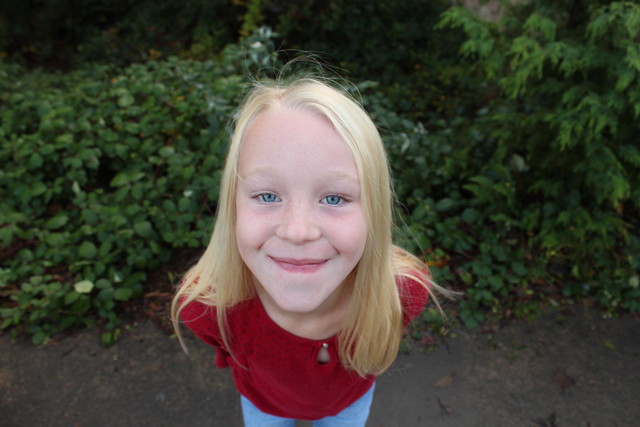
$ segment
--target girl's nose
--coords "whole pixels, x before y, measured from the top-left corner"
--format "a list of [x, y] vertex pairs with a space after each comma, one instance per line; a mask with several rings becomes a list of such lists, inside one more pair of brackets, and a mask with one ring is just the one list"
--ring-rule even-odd
[[321, 234], [320, 228], [317, 226], [315, 218], [310, 209], [305, 208], [303, 203], [296, 203], [287, 207], [277, 231], [278, 237], [296, 244], [299, 244], [318, 239]]

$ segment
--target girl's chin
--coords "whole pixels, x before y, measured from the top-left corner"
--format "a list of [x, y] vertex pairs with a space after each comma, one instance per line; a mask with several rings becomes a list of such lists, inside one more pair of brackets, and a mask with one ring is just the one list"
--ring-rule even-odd
[[280, 310], [284, 312], [299, 315], [309, 314], [313, 312], [321, 305], [323, 301], [312, 300], [306, 301], [302, 301], [298, 299], [292, 301], [288, 298], [275, 298], [274, 301]]
[[340, 285], [325, 284], [304, 282], [292, 282], [286, 283], [281, 277], [273, 280], [268, 281], [266, 286], [258, 281], [258, 286], [261, 288], [262, 298], [267, 298], [269, 305], [273, 306], [283, 313], [289, 313], [295, 315], [301, 315], [313, 313], [320, 309], [327, 309], [329, 304], [335, 303], [339, 294]]

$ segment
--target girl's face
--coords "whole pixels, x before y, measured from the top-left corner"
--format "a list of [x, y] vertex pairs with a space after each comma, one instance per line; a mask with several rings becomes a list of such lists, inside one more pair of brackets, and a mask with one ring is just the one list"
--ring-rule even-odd
[[364, 211], [361, 203], [360, 184], [354, 157], [343, 140], [326, 118], [306, 110], [300, 109], [292, 111], [267, 111], [259, 114], [249, 126], [243, 140], [239, 158], [236, 202], [237, 216], [236, 238], [240, 255], [258, 283], [259, 295], [264, 295], [284, 313], [306, 314], [335, 307], [348, 276], [354, 269], [363, 254], [367, 234]]

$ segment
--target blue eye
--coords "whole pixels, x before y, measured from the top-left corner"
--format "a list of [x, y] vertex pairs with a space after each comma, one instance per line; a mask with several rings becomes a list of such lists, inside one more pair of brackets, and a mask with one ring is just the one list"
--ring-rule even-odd
[[269, 193], [262, 193], [264, 194], [260, 194], [259, 197], [262, 202], [268, 203], [272, 203], [277, 201], [277, 197], [275, 194]]
[[330, 195], [322, 199], [326, 204], [331, 205], [333, 206], [338, 205], [343, 201], [343, 197], [336, 195]]

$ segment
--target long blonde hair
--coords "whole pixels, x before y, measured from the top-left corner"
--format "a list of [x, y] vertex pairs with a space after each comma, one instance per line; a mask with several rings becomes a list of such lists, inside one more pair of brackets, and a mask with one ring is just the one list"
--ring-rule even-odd
[[245, 100], [235, 118], [235, 126], [222, 178], [215, 226], [209, 245], [197, 264], [188, 271], [173, 300], [172, 315], [174, 327], [184, 348], [179, 326], [179, 314], [182, 308], [194, 300], [216, 307], [221, 336], [228, 350], [232, 351], [226, 325], [226, 309], [255, 296], [251, 273], [241, 259], [236, 242], [236, 210], [235, 203], [238, 161], [244, 135], [256, 116], [272, 108], [297, 109], [303, 108], [320, 114], [328, 119], [353, 153], [358, 171], [367, 230], [367, 237], [364, 252], [353, 274], [352, 296], [343, 327], [338, 336], [340, 359], [344, 366], [362, 375], [383, 373], [395, 359], [403, 333], [403, 317], [396, 276], [408, 276], [422, 284], [435, 299], [435, 292], [444, 290], [432, 282], [424, 264], [417, 258], [392, 244], [392, 203], [393, 195], [387, 159], [379, 132], [363, 108], [355, 101], [340, 90], [318, 80], [304, 78], [287, 85], [274, 82], [256, 84]]

